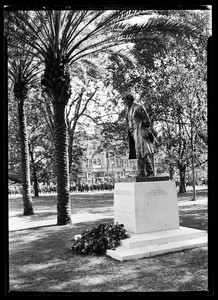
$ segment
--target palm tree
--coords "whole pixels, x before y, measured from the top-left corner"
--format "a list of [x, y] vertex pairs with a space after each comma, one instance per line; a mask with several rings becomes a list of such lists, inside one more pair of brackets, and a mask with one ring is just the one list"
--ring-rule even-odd
[[52, 102], [54, 115], [54, 137], [57, 178], [57, 210], [58, 216], [57, 225], [64, 225], [71, 222], [69, 186], [68, 149], [67, 128], [65, 108], [71, 95], [71, 76], [69, 71], [69, 67], [80, 60], [100, 52], [106, 51], [116, 46], [142, 38], [146, 40], [153, 39], [157, 39], [165, 34], [178, 34], [183, 35], [191, 32], [190, 28], [181, 23], [173, 21], [163, 17], [152, 18], [137, 25], [133, 25], [125, 21], [135, 16], [140, 16], [152, 13], [148, 11], [118, 10], [59, 10], [54, 11], [50, 10], [42, 11], [20, 11], [9, 13], [9, 20], [14, 26], [9, 26], [8, 38], [11, 44], [15, 43], [17, 47], [20, 47], [17, 41], [21, 41], [33, 48], [28, 52], [31, 52], [42, 59], [45, 66], [44, 75], [41, 81], [44, 87], [44, 91]]
[[20, 143], [21, 163], [22, 180], [23, 196], [23, 202], [24, 210], [23, 215], [33, 215], [34, 213], [32, 202], [31, 192], [30, 173], [29, 152], [28, 143], [27, 126], [26, 121], [25, 102], [27, 99], [29, 90], [34, 86], [37, 81], [37, 76], [35, 76], [39, 73], [38, 66], [39, 65], [33, 64], [33, 60], [29, 58], [25, 55], [17, 58], [16, 60], [9, 59], [8, 67], [9, 73], [9, 77], [13, 86], [14, 97], [17, 102], [17, 107], [19, 130]]

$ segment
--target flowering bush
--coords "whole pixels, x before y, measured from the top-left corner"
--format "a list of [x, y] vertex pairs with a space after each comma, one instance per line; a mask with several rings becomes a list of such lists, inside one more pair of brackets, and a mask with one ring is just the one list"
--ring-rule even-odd
[[86, 231], [82, 233], [80, 238], [73, 239], [73, 243], [71, 248], [74, 253], [80, 254], [84, 254], [101, 255], [105, 254], [107, 249], [115, 249], [120, 244], [120, 240], [128, 238], [129, 236], [124, 228], [124, 225], [116, 223], [116, 225], [110, 225], [100, 224], [96, 227], [94, 227], [90, 230], [87, 229]]

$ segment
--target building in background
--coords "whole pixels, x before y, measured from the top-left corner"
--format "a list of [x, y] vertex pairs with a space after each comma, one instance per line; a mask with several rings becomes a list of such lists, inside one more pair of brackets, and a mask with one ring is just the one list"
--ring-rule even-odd
[[80, 183], [94, 183], [113, 182], [120, 178], [131, 177], [135, 177], [137, 169], [137, 159], [131, 160], [128, 159], [128, 152], [124, 155], [117, 154], [114, 145], [113, 150], [111, 148], [103, 148], [100, 139], [96, 139], [91, 136], [86, 142], [85, 141], [86, 145], [83, 144], [83, 147], [86, 148], [86, 152], [81, 163], [81, 167], [82, 171], [78, 176]]

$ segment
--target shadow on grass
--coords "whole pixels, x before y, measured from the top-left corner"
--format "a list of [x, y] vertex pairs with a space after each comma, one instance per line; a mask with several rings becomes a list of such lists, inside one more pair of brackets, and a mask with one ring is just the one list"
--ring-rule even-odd
[[[35, 214], [30, 216], [26, 216], [19, 214], [18, 214], [15, 216], [14, 217], [24, 218], [25, 219], [29, 222], [33, 222], [43, 220], [53, 219], [55, 215], [56, 216], [57, 216], [57, 212], [55, 211], [48, 211], [46, 212], [39, 212], [33, 213]], [[27, 219], [28, 217], [28, 221]]]
[[[179, 193], [178, 191], [177, 195], [178, 199], [182, 200], [183, 198], [187, 198], [187, 197], [191, 199], [192, 199], [193, 195], [193, 191], [187, 191], [184, 193]], [[208, 189], [202, 189], [200, 190], [196, 190], [196, 197], [198, 198], [207, 197], [208, 195]]]
[[[82, 256], [73, 254], [70, 249], [74, 235], [79, 234], [86, 230], [96, 226], [100, 223], [113, 224], [113, 218], [104, 218], [91, 221], [81, 222], [64, 226], [51, 225], [10, 232], [9, 266], [10, 276], [10, 291], [47, 291], [74, 292], [81, 291], [85, 292], [126, 291], [171, 291], [207, 290], [207, 251], [203, 248], [188, 250], [145, 259], [123, 262], [116, 261], [109, 257], [103, 256]], [[74, 194], [70, 196], [73, 215], [82, 212], [102, 213], [102, 208], [106, 214], [113, 205], [113, 193], [109, 194]], [[207, 208], [200, 206], [180, 207], [179, 211], [180, 217], [180, 226], [190, 227], [200, 229], [207, 230]], [[56, 213], [56, 195], [47, 195], [33, 199], [35, 215], [27, 218], [37, 221], [54, 217]], [[10, 200], [10, 205], [15, 212], [18, 208], [22, 210], [22, 198]], [[36, 210], [42, 210], [39, 214]]]
[[179, 214], [180, 226], [183, 226], [198, 229], [207, 231], [208, 221], [208, 213], [207, 209], [203, 208], [205, 209], [187, 209], [181, 210], [180, 208]]
[[[15, 232], [10, 232], [10, 250], [9, 254], [10, 264], [10, 291], [37, 291], [86, 292], [99, 292], [112, 291], [116, 292], [129, 291], [174, 291], [207, 290], [207, 251], [203, 248], [188, 250], [176, 253], [167, 254], [150, 258], [124, 262], [116, 261], [109, 257], [103, 256], [83, 256], [73, 254], [70, 249], [74, 235], [79, 234], [86, 230], [97, 226], [99, 223], [110, 224], [114, 223], [112, 218], [108, 218], [87, 222], [81, 222], [76, 224], [63, 226], [52, 226], [33, 228]], [[187, 211], [180, 211], [180, 225], [183, 226], [201, 229], [206, 229], [206, 209], [198, 210], [190, 209]]]

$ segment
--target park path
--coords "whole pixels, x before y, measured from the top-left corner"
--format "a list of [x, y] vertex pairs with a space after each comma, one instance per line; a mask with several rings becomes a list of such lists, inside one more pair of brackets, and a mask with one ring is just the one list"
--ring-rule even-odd
[[[29, 228], [41, 227], [46, 226], [53, 226], [57, 224], [57, 215], [56, 206], [52, 205], [54, 206], [40, 208], [38, 207], [34, 208], [35, 214], [31, 216], [23, 216], [20, 211], [10, 208], [9, 209], [9, 216], [8, 225], [9, 231], [13, 231], [22, 230]], [[106, 206], [104, 207], [98, 207], [90, 211], [86, 209], [78, 211], [77, 213], [73, 213], [73, 206], [72, 209], [72, 224], [77, 224], [82, 222], [97, 221], [95, 220], [106, 219], [111, 218], [112, 220], [114, 215], [113, 206]], [[185, 206], [190, 207], [202, 205], [207, 206], [207, 197], [201, 197], [195, 201], [186, 200], [186, 198], [182, 199], [178, 198], [178, 206], [181, 207]], [[102, 193], [100, 192], [92, 192], [95, 193]], [[106, 193], [113, 193], [113, 191]], [[82, 195], [82, 193], [79, 194]]]
[[[34, 215], [30, 216], [23, 216], [20, 210], [18, 210], [14, 207], [13, 209], [9, 204], [9, 212], [8, 225], [9, 231], [13, 231], [22, 230], [30, 228], [40, 227], [47, 226], [53, 226], [57, 224], [57, 210], [56, 205], [47, 206], [40, 208], [34, 206]], [[113, 206], [98, 207], [94, 209], [87, 209], [80, 210], [75, 213], [73, 211], [73, 205], [72, 210], [71, 216], [72, 220], [72, 224], [77, 224], [83, 222], [95, 221], [99, 219], [113, 218]], [[91, 195], [110, 194], [114, 191], [96, 191], [88, 193]], [[87, 195], [87, 192], [74, 193], [80, 195]], [[48, 196], [48, 194], [42, 194], [39, 196]], [[54, 193], [52, 196], [56, 196]]]
[[[19, 216], [13, 215], [13, 212], [9, 217], [9, 231], [23, 230], [24, 229], [37, 227], [48, 226], [56, 225], [57, 224], [57, 220], [56, 211], [52, 211], [47, 212], [45, 211], [35, 210], [35, 215], [31, 216]], [[109, 218], [113, 218], [113, 209], [111, 206], [111, 215], [102, 213], [85, 213], [71, 214], [72, 222], [72, 224], [75, 224], [83, 222], [95, 221], [99, 219]], [[40, 220], [38, 220], [38, 215], [41, 215], [45, 213], [54, 213], [54, 215], [52, 216], [47, 217], [43, 218], [40, 216]]]

